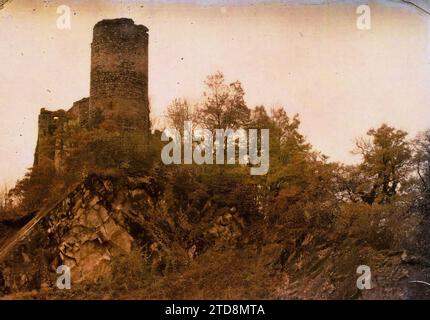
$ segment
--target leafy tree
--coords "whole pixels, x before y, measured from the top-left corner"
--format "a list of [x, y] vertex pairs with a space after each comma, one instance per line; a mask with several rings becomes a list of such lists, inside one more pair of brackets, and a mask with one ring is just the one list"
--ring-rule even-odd
[[419, 187], [422, 197], [421, 195], [420, 203], [425, 213], [428, 214], [430, 213], [430, 130], [428, 130], [420, 135], [415, 141], [415, 152], [414, 163], [419, 182]]
[[300, 122], [299, 115], [295, 114], [291, 119], [283, 108], [276, 108], [272, 110], [272, 118], [274, 125], [271, 134], [279, 146], [279, 155], [282, 163], [286, 163], [292, 160], [296, 155], [302, 156], [311, 150], [311, 146], [305, 140], [304, 136], [299, 131]]
[[52, 163], [45, 163], [34, 166], [28, 171], [23, 179], [19, 180], [14, 188], [10, 190], [9, 195], [12, 198], [20, 202], [20, 209], [24, 212], [30, 213], [32, 211], [40, 209], [50, 194], [51, 187], [55, 176], [55, 170]]
[[251, 112], [251, 118], [250, 127], [258, 129], [272, 128], [274, 124], [272, 119], [271, 118], [268, 114], [265, 107], [262, 105], [254, 108]]
[[363, 186], [367, 187], [366, 180], [367, 182], [367, 177], [361, 169], [360, 166], [354, 165], [340, 165], [336, 173], [336, 187], [338, 191], [337, 196], [342, 202], [349, 203], [351, 202], [356, 203], [363, 201], [362, 196], [363, 190]]
[[235, 129], [248, 126], [250, 116], [250, 112], [244, 100], [244, 91], [240, 82], [236, 81], [226, 85], [224, 75], [220, 72], [215, 73], [215, 74], [208, 76], [205, 82], [206, 86], [206, 90], [204, 94], [205, 99], [202, 105], [198, 110], [198, 121], [207, 128], [213, 130], [218, 128], [221, 129], [226, 129], [230, 128]]
[[383, 203], [388, 202], [407, 182], [411, 162], [412, 152], [410, 143], [406, 138], [408, 133], [394, 128], [384, 124], [377, 129], [370, 129], [367, 133], [371, 140], [361, 139], [356, 142], [356, 149], [354, 152], [361, 155], [363, 160], [360, 166], [360, 170], [362, 171], [366, 178], [360, 190], [361, 197], [366, 203], [373, 204], [374, 202]]

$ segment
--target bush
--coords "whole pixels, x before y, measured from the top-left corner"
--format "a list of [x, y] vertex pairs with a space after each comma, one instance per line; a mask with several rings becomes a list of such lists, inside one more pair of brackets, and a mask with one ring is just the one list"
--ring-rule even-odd
[[130, 254], [114, 258], [112, 262], [112, 277], [111, 275], [109, 286], [112, 291], [126, 291], [141, 289], [150, 276], [150, 266], [148, 262], [148, 257], [142, 254], [140, 250], [135, 248]]

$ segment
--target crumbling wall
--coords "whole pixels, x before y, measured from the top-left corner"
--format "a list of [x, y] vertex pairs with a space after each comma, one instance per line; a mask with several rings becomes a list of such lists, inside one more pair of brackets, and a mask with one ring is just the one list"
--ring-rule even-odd
[[68, 153], [68, 143], [64, 134], [69, 128], [74, 127], [91, 130], [94, 126], [95, 118], [100, 117], [99, 122], [103, 122], [109, 130], [139, 130], [149, 134], [150, 128], [148, 90], [148, 29], [142, 25], [135, 25], [132, 19], [115, 19], [111, 20], [103, 20], [95, 25], [91, 47], [91, 68], [90, 97], [74, 102], [70, 110], [49, 111], [42, 107], [39, 117], [39, 129], [37, 145], [35, 153], [34, 165], [52, 163], [59, 172]]
[[38, 137], [34, 160], [34, 165], [38, 165], [43, 163], [51, 161], [55, 162], [56, 156], [58, 160], [63, 151], [64, 142], [63, 141], [64, 126], [68, 119], [65, 110], [53, 111], [49, 111], [44, 108], [42, 108], [39, 115], [38, 126]]
[[72, 108], [67, 111], [67, 113], [71, 119], [71, 121], [75, 120], [74, 124], [75, 124], [82, 128], [88, 128], [89, 124], [89, 98], [84, 98], [80, 100], [75, 102], [74, 101]]

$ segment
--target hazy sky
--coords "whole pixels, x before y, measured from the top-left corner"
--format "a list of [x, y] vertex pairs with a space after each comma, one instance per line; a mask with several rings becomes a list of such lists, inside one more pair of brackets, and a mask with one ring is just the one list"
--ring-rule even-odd
[[[430, 112], [429, 15], [409, 5], [380, 1], [371, 3], [371, 30], [357, 30], [356, 23], [358, 2], [313, 1], [313, 5], [290, 1], [280, 1], [276, 4], [238, 1], [235, 7], [225, 1], [183, 1], [179, 4], [151, 1], [36, 1], [14, 0], [0, 11], [0, 181], [11, 184], [31, 166], [37, 137], [37, 118], [41, 106], [50, 109], [69, 108], [73, 102], [89, 95], [90, 47], [93, 25], [103, 18], [129, 17], [149, 28], [150, 64], [149, 91], [155, 124], [171, 100], [177, 97], [186, 97], [199, 102], [203, 89], [203, 81], [207, 75], [218, 70], [222, 71], [228, 80], [240, 80], [246, 92], [246, 100], [249, 107], [262, 104], [268, 107], [283, 106], [290, 114], [299, 113], [302, 121], [302, 131], [315, 148], [330, 156], [332, 160], [350, 162], [355, 160], [349, 152], [353, 147], [355, 138], [365, 134], [368, 128], [387, 122], [414, 134], [429, 127]], [[58, 5], [69, 5], [73, 12], [71, 30], [59, 30], [56, 25]]]

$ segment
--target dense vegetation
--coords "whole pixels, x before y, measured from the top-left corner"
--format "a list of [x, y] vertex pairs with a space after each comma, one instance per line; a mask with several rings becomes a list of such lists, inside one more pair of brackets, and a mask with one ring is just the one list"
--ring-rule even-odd
[[[270, 128], [270, 172], [264, 176], [250, 176], [248, 167], [241, 165], [195, 165], [165, 166], [160, 161], [161, 142], [159, 131], [155, 131], [149, 139], [136, 131], [109, 131], [103, 127], [103, 118], [93, 130], [69, 132], [72, 150], [61, 172], [55, 172], [52, 165], [48, 163], [32, 168], [28, 173], [5, 198], [14, 199], [15, 206], [4, 199], [0, 208], [1, 212], [29, 213], [59, 198], [72, 185], [91, 173], [121, 177], [151, 175], [164, 191], [170, 213], [181, 212], [197, 226], [208, 205], [223, 210], [236, 212], [245, 229], [237, 237], [233, 235], [220, 242], [210, 243], [199, 238], [199, 231], [194, 229], [187, 239], [195, 246], [199, 257], [194, 264], [184, 269], [162, 270], [155, 274], [130, 273], [131, 283], [141, 282], [159, 291], [153, 296], [144, 290], [143, 297], [212, 297], [208, 292], [215, 282], [226, 285], [234, 279], [235, 293], [221, 287], [215, 297], [234, 298], [243, 297], [283, 297], [282, 293], [276, 293], [282, 272], [288, 272], [291, 283], [316, 271], [322, 272], [322, 258], [316, 258], [317, 250], [330, 248], [331, 255], [336, 256], [334, 247], [347, 250], [338, 259], [338, 264], [331, 267], [338, 276], [354, 273], [357, 265], [376, 258], [375, 252], [395, 251], [412, 246], [430, 210], [430, 130], [413, 139], [408, 137], [408, 133], [385, 124], [368, 130], [366, 137], [359, 138], [353, 151], [362, 159], [358, 165], [347, 165], [329, 161], [328, 157], [315, 150], [300, 132], [300, 120], [298, 115], [290, 115], [281, 107], [269, 110], [263, 106], [249, 108], [245, 102], [243, 89], [239, 80], [228, 84], [220, 72], [207, 77], [203, 101], [195, 106], [185, 99], [175, 99], [165, 113], [169, 125], [182, 130], [184, 121], [191, 120], [209, 129]], [[139, 253], [120, 263], [118, 277], [111, 283], [123, 286], [129, 270], [148, 263], [143, 250]], [[217, 272], [218, 276], [231, 272], [234, 276], [211, 281], [207, 279], [198, 287], [192, 282], [200, 273]], [[184, 272], [182, 281], [191, 288], [189, 292], [177, 293], [181, 285], [176, 280], [178, 271]], [[342, 297], [352, 297], [354, 293], [345, 289]], [[363, 247], [375, 251], [365, 253]]]

